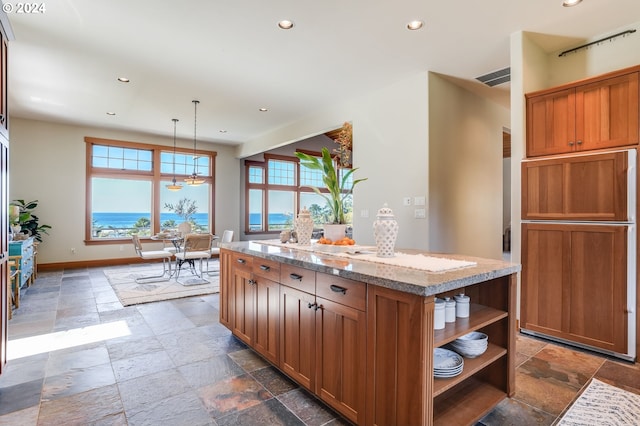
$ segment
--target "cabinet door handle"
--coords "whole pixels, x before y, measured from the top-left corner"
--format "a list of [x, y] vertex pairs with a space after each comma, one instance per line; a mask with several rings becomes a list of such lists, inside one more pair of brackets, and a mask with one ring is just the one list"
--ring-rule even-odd
[[581, 145], [582, 143], [581, 139], [580, 141], [579, 139], [577, 142], [577, 145]]
[[301, 275], [293, 273], [291, 273], [290, 276], [290, 278], [295, 280], [302, 281], [302, 277], [303, 278]]
[[335, 285], [330, 285], [330, 289], [334, 292], [339, 293], [346, 295], [347, 289], [343, 287]]
[[262, 265], [261, 264], [260, 269], [264, 271], [269, 271], [270, 269], [270, 267], [266, 265]]
[[248, 284], [252, 285], [256, 285], [257, 283], [258, 282], [252, 279], [249, 279], [248, 282]]
[[309, 309], [314, 308], [315, 310], [319, 309], [316, 307], [318, 306], [317, 303], [310, 303], [309, 301], [308, 306]]
[[322, 305], [318, 305], [317, 303], [313, 304], [315, 305], [314, 307], [314, 311], [316, 311], [322, 308]]
[[246, 260], [244, 259], [239, 258], [238, 260], [237, 258], [237, 262], [241, 264], [245, 264], [246, 262]]
[[568, 144], [569, 146], [573, 146], [574, 144], [574, 142], [573, 141], [569, 141]]

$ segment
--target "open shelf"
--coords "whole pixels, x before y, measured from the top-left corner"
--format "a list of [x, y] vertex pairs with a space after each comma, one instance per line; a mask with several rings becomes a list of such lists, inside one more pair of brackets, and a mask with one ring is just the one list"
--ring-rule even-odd
[[508, 312], [492, 308], [487, 306], [476, 304], [470, 304], [470, 316], [466, 318], [456, 318], [456, 321], [452, 323], [446, 323], [444, 329], [434, 330], [434, 346], [441, 346], [454, 340], [466, 334], [484, 327], [503, 318], [507, 317]]
[[457, 376], [450, 378], [434, 378], [433, 395], [435, 397], [445, 392], [468, 378], [506, 354], [507, 350], [499, 346], [489, 343], [487, 350], [481, 355], [475, 358], [464, 358], [464, 365], [463, 372]]
[[492, 408], [507, 396], [505, 392], [497, 388], [486, 382], [471, 377], [456, 387], [447, 392], [436, 397], [434, 401], [434, 406], [433, 425], [456, 425], [473, 424], [481, 418]]

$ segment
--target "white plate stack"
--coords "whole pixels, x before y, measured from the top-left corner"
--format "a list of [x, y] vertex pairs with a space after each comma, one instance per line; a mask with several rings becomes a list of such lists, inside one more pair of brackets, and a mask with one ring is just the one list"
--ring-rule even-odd
[[442, 348], [434, 348], [434, 377], [439, 378], [447, 378], [454, 377], [460, 374], [463, 370], [464, 363], [463, 359], [460, 355], [453, 351]]
[[474, 331], [459, 338], [450, 343], [450, 347], [462, 356], [469, 358], [473, 358], [482, 354], [487, 350], [488, 344], [488, 336], [485, 334], [480, 332]]

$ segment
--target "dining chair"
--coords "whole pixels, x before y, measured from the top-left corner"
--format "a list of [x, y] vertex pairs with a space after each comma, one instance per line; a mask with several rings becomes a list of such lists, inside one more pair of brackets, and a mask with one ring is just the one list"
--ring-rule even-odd
[[163, 250], [155, 250], [145, 251], [138, 235], [132, 235], [132, 240], [136, 254], [145, 260], [155, 260], [162, 259], [163, 263], [163, 272], [159, 275], [137, 277], [135, 280], [136, 283], [148, 283], [168, 280], [172, 276], [171, 265], [171, 258], [173, 257], [173, 253]]
[[[210, 249], [213, 238], [213, 234], [204, 234], [190, 233], [185, 236], [183, 250], [175, 254], [176, 281], [183, 285], [203, 284], [210, 282], [203, 278], [203, 265], [203, 261], [210, 259]], [[188, 263], [192, 274], [199, 278], [201, 281], [195, 280], [181, 282], [179, 279], [182, 266], [186, 263]], [[199, 260], [199, 268], [195, 269], [195, 260]]]
[[[183, 222], [178, 225], [177, 230], [178, 235], [183, 238], [188, 234], [192, 232], [192, 224], [189, 222]], [[173, 253], [183, 250], [183, 246], [181, 245], [176, 246], [176, 244], [171, 241], [171, 245], [167, 244], [163, 241], [166, 245], [163, 248], [163, 250]]]
[[[220, 240], [214, 241], [214, 242], [210, 250], [210, 258], [219, 258], [220, 254], [220, 250], [219, 243], [226, 243], [233, 241], [234, 230], [225, 230]], [[209, 264], [207, 261], [207, 274], [211, 276], [218, 275], [220, 274], [219, 262], [217, 268], [213, 269], [214, 270], [209, 269]]]

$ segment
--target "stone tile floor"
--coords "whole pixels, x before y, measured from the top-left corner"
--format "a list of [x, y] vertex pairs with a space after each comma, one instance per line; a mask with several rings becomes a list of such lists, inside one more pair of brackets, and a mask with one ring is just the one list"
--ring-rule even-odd
[[[346, 421], [258, 357], [218, 322], [218, 295], [202, 296], [126, 307], [122, 307], [106, 279], [103, 267], [41, 273], [35, 283], [23, 293], [20, 307], [9, 322], [8, 364], [0, 379], [0, 425], [285, 425], [347, 425]], [[520, 335], [517, 344], [516, 396], [505, 400], [480, 421], [479, 425], [551, 425], [593, 377], [640, 394], [640, 366], [611, 359]]]

